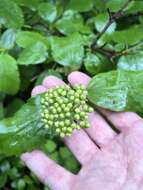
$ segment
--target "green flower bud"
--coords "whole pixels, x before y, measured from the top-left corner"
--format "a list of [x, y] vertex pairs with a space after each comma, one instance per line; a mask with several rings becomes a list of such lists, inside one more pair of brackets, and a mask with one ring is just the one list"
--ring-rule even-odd
[[62, 113], [58, 115], [60, 116], [60, 118], [64, 119], [65, 117], [66, 116]]
[[66, 119], [65, 119], [64, 123], [66, 124], [64, 125], [68, 125], [67, 126], [71, 124], [70, 120]]
[[64, 127], [64, 121], [60, 121], [59, 123], [61, 127]]
[[69, 112], [70, 110], [70, 108], [68, 106], [64, 108], [65, 113], [66, 112]]
[[76, 120], [79, 120], [80, 119], [80, 115], [79, 114], [75, 114], [75, 116], [74, 116]]
[[77, 125], [76, 123], [72, 123], [71, 125], [72, 129], [76, 129]]
[[93, 112], [95, 110], [93, 108], [89, 107], [88, 108], [87, 112]]
[[75, 98], [72, 94], [69, 98], [70, 100], [74, 100]]
[[47, 125], [46, 123], [45, 128], [47, 128], [48, 130], [49, 127], [48, 123]]
[[78, 108], [76, 108], [75, 111], [76, 113], [80, 113], [82, 111]]
[[83, 117], [87, 114], [85, 112], [81, 112], [79, 113], [81, 117]]
[[57, 121], [53, 124], [57, 127], [59, 127], [59, 121]]
[[55, 109], [56, 108], [60, 106], [59, 105], [56, 101], [54, 104]]
[[59, 107], [57, 109], [58, 114], [59, 113], [63, 110]]
[[65, 133], [67, 134], [65, 135], [70, 137], [71, 135], [71, 133]]
[[61, 138], [64, 138], [65, 137], [65, 133], [61, 132], [60, 135]]
[[81, 128], [82, 127], [86, 126], [86, 122], [85, 121], [81, 121], [80, 124]]
[[71, 115], [70, 111], [69, 113], [68, 111], [65, 115], [66, 117], [70, 117]]
[[68, 132], [72, 132], [73, 129], [69, 127], [67, 129]]
[[62, 130], [64, 132], [68, 129], [65, 127], [63, 127]]
[[53, 122], [49, 120], [49, 121], [46, 122], [50, 125], [53, 125]]
[[60, 128], [57, 128], [56, 131], [58, 133], [60, 133], [61, 132]]
[[[77, 85], [72, 89], [70, 86], [66, 85], [62, 85], [64, 86], [57, 87], [53, 89], [49, 89], [48, 91], [41, 100], [41, 119], [45, 126], [49, 131], [49, 133], [54, 131], [61, 137], [69, 136], [71, 135], [73, 130], [76, 129], [84, 128], [89, 127], [89, 125], [87, 113], [93, 111], [93, 109], [86, 103], [87, 99], [87, 97], [86, 99], [87, 93], [86, 88], [82, 85]], [[75, 123], [75, 120], [78, 121], [78, 124]]]
[[57, 109], [55, 108], [53, 108], [52, 111], [53, 114], [56, 114], [57, 113]]

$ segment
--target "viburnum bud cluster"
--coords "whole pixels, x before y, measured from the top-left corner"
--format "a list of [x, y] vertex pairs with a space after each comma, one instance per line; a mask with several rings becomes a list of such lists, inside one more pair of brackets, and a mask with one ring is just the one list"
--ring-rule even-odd
[[42, 108], [41, 117], [42, 115], [42, 121], [44, 124], [45, 128], [46, 128], [55, 132], [61, 137], [69, 136], [71, 135], [73, 130], [76, 129], [80, 130], [82, 128], [88, 128], [89, 126], [88, 117], [87, 113], [92, 112], [93, 108], [88, 105], [87, 102], [87, 92], [86, 88], [82, 85], [76, 85], [75, 87], [71, 88], [71, 87], [67, 85], [62, 85], [64, 86], [59, 86], [52, 89], [49, 89], [41, 100]]

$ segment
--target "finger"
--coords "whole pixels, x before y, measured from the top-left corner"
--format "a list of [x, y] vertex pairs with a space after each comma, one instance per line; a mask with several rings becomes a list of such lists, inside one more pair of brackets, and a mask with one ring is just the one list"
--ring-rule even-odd
[[35, 87], [34, 87], [31, 93], [31, 96], [35, 96], [36, 95], [42, 93], [46, 91], [46, 88], [44, 86], [40, 85], [39, 85]]
[[[108, 142], [114, 138], [116, 134], [107, 123], [98, 113], [94, 112], [94, 113], [89, 114], [89, 121], [91, 125], [91, 127], [87, 129], [86, 130], [86, 131], [89, 135], [98, 145], [102, 147], [103, 146], [107, 144]], [[87, 86], [91, 78], [83, 73], [79, 72], [75, 71], [77, 72], [72, 72], [68, 77], [68, 79], [71, 84], [71, 85], [82, 84], [86, 86]]]
[[[86, 133], [82, 130], [78, 131], [75, 131], [71, 137], [65, 138], [65, 144], [67, 144], [67, 145], [81, 164], [84, 164], [88, 159], [89, 158], [96, 152], [98, 148], [97, 147], [91, 140]], [[51, 88], [57, 86], [63, 85], [65, 84], [62, 80], [52, 76], [50, 76], [45, 79], [44, 78], [43, 85], [44, 85], [48, 88]], [[52, 80], [52, 85], [51, 83]]]
[[129, 112], [117, 112], [119, 113], [115, 112], [109, 111], [102, 108], [99, 108], [99, 109], [101, 112], [107, 119], [109, 121], [118, 129], [123, 132], [124, 131], [126, 131], [126, 129], [129, 129], [136, 126], [137, 123], [140, 123], [141, 120], [143, 123], [143, 119], [136, 114], [137, 113]]
[[64, 85], [65, 83], [60, 79], [54, 76], [49, 76], [45, 78], [42, 83], [43, 86], [48, 89], [51, 88], [55, 88], [53, 87]]
[[71, 137], [65, 137], [64, 140], [65, 143], [70, 149], [82, 165], [83, 165], [89, 161], [93, 156], [94, 155], [97, 153], [98, 149], [96, 145], [91, 140], [85, 132], [84, 130], [80, 129], [80, 131], [75, 130], [72, 134]]
[[50, 159], [43, 153], [40, 151], [36, 150], [30, 153], [26, 153], [21, 156], [21, 158], [25, 163], [30, 170], [38, 177], [41, 181], [42, 182], [50, 187], [50, 189], [55, 190], [69, 190], [75, 177], [75, 176], [56, 163]]

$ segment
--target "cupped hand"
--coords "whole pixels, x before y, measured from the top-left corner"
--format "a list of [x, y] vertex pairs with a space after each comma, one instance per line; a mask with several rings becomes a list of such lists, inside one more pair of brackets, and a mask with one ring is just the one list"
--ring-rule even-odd
[[[143, 190], [143, 120], [136, 114], [131, 112], [117, 113], [101, 109], [100, 112], [104, 117], [95, 112], [89, 114], [89, 120], [91, 127], [85, 130], [75, 131], [74, 132], [71, 137], [66, 137], [64, 141], [82, 165], [80, 172], [76, 175], [73, 174], [63, 168], [48, 158], [45, 154], [40, 151], [36, 150], [30, 153], [26, 153], [21, 156], [22, 159], [26, 164], [38, 177], [43, 183], [48, 185], [53, 190]], [[32, 92], [33, 95], [43, 92], [50, 88], [65, 84], [62, 80], [52, 76], [49, 76], [44, 80], [42, 85], [35, 87]], [[72, 86], [79, 84], [87, 85], [90, 79], [87, 75], [79, 72], [73, 72], [67, 77]], [[120, 131], [120, 133], [116, 133], [111, 126], [111, 125]]]

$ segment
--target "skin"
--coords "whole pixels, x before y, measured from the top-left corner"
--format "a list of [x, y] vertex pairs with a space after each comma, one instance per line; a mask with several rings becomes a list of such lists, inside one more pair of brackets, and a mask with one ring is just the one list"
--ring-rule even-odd
[[[89, 114], [89, 120], [91, 127], [85, 130], [75, 131], [73, 132], [72, 136], [64, 139], [65, 144], [67, 145], [79, 161], [82, 167], [80, 171], [77, 175], [74, 175], [51, 160], [42, 152], [38, 150], [34, 150], [34, 152], [22, 154], [21, 158], [25, 163], [29, 169], [33, 171], [43, 183], [49, 186], [51, 190], [122, 190], [143, 190], [143, 119], [136, 114], [131, 112], [117, 113], [98, 108], [104, 117], [104, 118], [96, 112]], [[43, 81], [42, 85], [35, 87], [32, 92], [32, 96], [38, 94], [56, 86], [62, 85], [63, 81], [53, 76], [49, 76]], [[90, 79], [87, 75], [76, 71], [71, 73], [68, 77], [69, 83], [73, 86], [76, 84], [82, 84], [86, 86], [89, 83]], [[120, 132], [118, 133], [113, 130], [109, 124], [109, 121]]]

